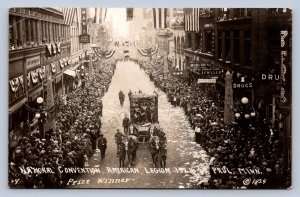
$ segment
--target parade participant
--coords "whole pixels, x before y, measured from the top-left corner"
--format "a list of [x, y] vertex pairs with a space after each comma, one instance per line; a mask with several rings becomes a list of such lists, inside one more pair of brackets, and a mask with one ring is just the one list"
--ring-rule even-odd
[[126, 117], [124, 117], [122, 125], [123, 125], [125, 135], [126, 134], [128, 134], [128, 130], [130, 122], [129, 118], [128, 117], [126, 113], [125, 116]]
[[107, 141], [105, 137], [104, 138], [103, 134], [100, 134], [100, 137], [98, 139], [98, 148], [100, 149], [101, 155], [101, 159], [102, 161], [105, 157], [105, 153], [107, 148]]
[[129, 100], [132, 94], [132, 91], [130, 90], [128, 93], [128, 94]]
[[120, 104], [122, 107], [124, 102], [125, 96], [125, 95], [122, 90], [120, 90], [119, 95]]
[[117, 129], [117, 133], [115, 135], [115, 142], [117, 146], [117, 156], [119, 156], [120, 143], [122, 142], [122, 136], [125, 136], [119, 131], [121, 130]]
[[134, 130], [134, 127], [132, 123], [130, 123], [128, 131], [129, 136], [130, 135], [135, 135], [136, 134]]

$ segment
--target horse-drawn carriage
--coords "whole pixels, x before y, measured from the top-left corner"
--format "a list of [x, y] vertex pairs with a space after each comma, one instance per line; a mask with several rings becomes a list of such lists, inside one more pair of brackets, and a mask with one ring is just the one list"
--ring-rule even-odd
[[166, 160], [167, 150], [166, 142], [167, 142], [165, 134], [159, 126], [158, 121], [158, 94], [148, 95], [141, 93], [134, 93], [136, 94], [131, 94], [129, 98], [130, 102], [130, 110], [131, 128], [129, 130], [133, 129], [133, 132], [129, 131], [130, 135], [124, 135], [120, 144], [119, 161], [120, 167], [124, 167], [124, 162], [126, 153], [128, 156], [129, 166], [133, 165], [136, 158], [136, 150], [143, 148], [149, 148], [154, 165], [156, 168], [158, 163], [160, 163], [161, 167], [165, 168], [166, 164]]
[[135, 93], [130, 96], [130, 116], [131, 122], [134, 128], [135, 132], [136, 135], [140, 145], [144, 145], [148, 144], [149, 141], [151, 136], [150, 131], [150, 127], [154, 125], [154, 124], [158, 124], [158, 96], [157, 94], [147, 95], [143, 93]]

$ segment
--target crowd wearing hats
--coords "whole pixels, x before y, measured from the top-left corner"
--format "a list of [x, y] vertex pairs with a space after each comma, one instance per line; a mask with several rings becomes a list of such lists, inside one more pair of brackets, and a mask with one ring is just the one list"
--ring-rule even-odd
[[[229, 125], [224, 124], [224, 98], [225, 97], [212, 86], [208, 87], [204, 90], [196, 81], [191, 81], [191, 77], [178, 77], [171, 74], [164, 75], [163, 70], [163, 62], [155, 58], [150, 62], [143, 59], [140, 61], [144, 70], [149, 74], [150, 79], [154, 81], [155, 85], [166, 93], [170, 102], [174, 107], [179, 106], [183, 108], [191, 125], [200, 135], [199, 143], [208, 154], [210, 156], [211, 176], [210, 180], [201, 182], [197, 187], [204, 188], [284, 188], [289, 187], [291, 179], [289, 179], [291, 171], [284, 165], [284, 157], [282, 149], [283, 145], [277, 129], [269, 126], [262, 120], [266, 117], [261, 117], [257, 114], [256, 121], [246, 126], [237, 124]], [[266, 179], [266, 183], [244, 183], [243, 180], [247, 178], [252, 180], [257, 179]], [[255, 173], [242, 169], [259, 169], [260, 174]], [[222, 173], [224, 171], [212, 171], [217, 168], [228, 169], [229, 171]]]
[[[9, 161], [9, 185], [14, 188], [56, 188], [65, 187], [68, 179], [76, 177], [77, 173], [63, 173], [59, 169], [75, 167], [83, 168], [88, 166], [88, 158], [92, 156], [97, 146], [97, 140], [101, 134], [102, 98], [104, 94], [108, 89], [114, 72], [115, 66], [114, 60], [107, 60], [103, 63], [96, 62], [98, 68], [93, 75], [89, 77], [86, 87], [79, 87], [67, 95], [66, 101], [57, 103], [56, 124], [56, 130], [49, 129], [46, 133], [44, 139], [40, 139], [40, 134], [38, 130], [31, 131], [25, 134], [23, 138], [19, 141], [17, 148], [10, 150]], [[35, 168], [43, 171], [34, 171]]]

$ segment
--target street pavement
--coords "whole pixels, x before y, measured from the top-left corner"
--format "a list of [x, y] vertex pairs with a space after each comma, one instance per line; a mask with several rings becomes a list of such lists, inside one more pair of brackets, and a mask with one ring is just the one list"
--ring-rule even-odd
[[[70, 180], [68, 187], [73, 188], [196, 188], [199, 183], [206, 180], [210, 177], [208, 166], [209, 159], [205, 151], [194, 140], [194, 132], [191, 128], [182, 108], [178, 107], [173, 107], [167, 100], [166, 94], [156, 88], [144, 71], [140, 69], [138, 65], [132, 62], [118, 62], [111, 84], [103, 99], [103, 103], [102, 132], [107, 139], [108, 143], [105, 160], [101, 161], [99, 151], [95, 152], [94, 156], [89, 159], [89, 168], [95, 167], [100, 169], [101, 173], [89, 173], [81, 174], [74, 180]], [[136, 93], [140, 90], [144, 93], [151, 94], [155, 91], [159, 94], [158, 101], [158, 116], [160, 124], [167, 136], [167, 146], [168, 150], [167, 161], [167, 165], [165, 170], [155, 169], [151, 158], [150, 151], [145, 147], [138, 148], [137, 157], [135, 164], [130, 172], [117, 172], [119, 166], [116, 145], [114, 141], [114, 136], [118, 128], [123, 132], [122, 124], [122, 120], [127, 113], [130, 118], [128, 94], [129, 90]], [[123, 107], [119, 104], [118, 94], [121, 89], [126, 95]], [[125, 167], [129, 165], [126, 157], [125, 163]]]

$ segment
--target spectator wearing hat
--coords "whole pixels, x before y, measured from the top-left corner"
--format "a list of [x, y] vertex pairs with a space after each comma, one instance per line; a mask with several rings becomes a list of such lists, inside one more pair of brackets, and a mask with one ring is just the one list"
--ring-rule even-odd
[[99, 136], [97, 143], [98, 143], [98, 148], [100, 149], [101, 157], [101, 161], [105, 158], [105, 154], [107, 147], [107, 141], [105, 137], [104, 138], [103, 134], [100, 134], [100, 138]]

